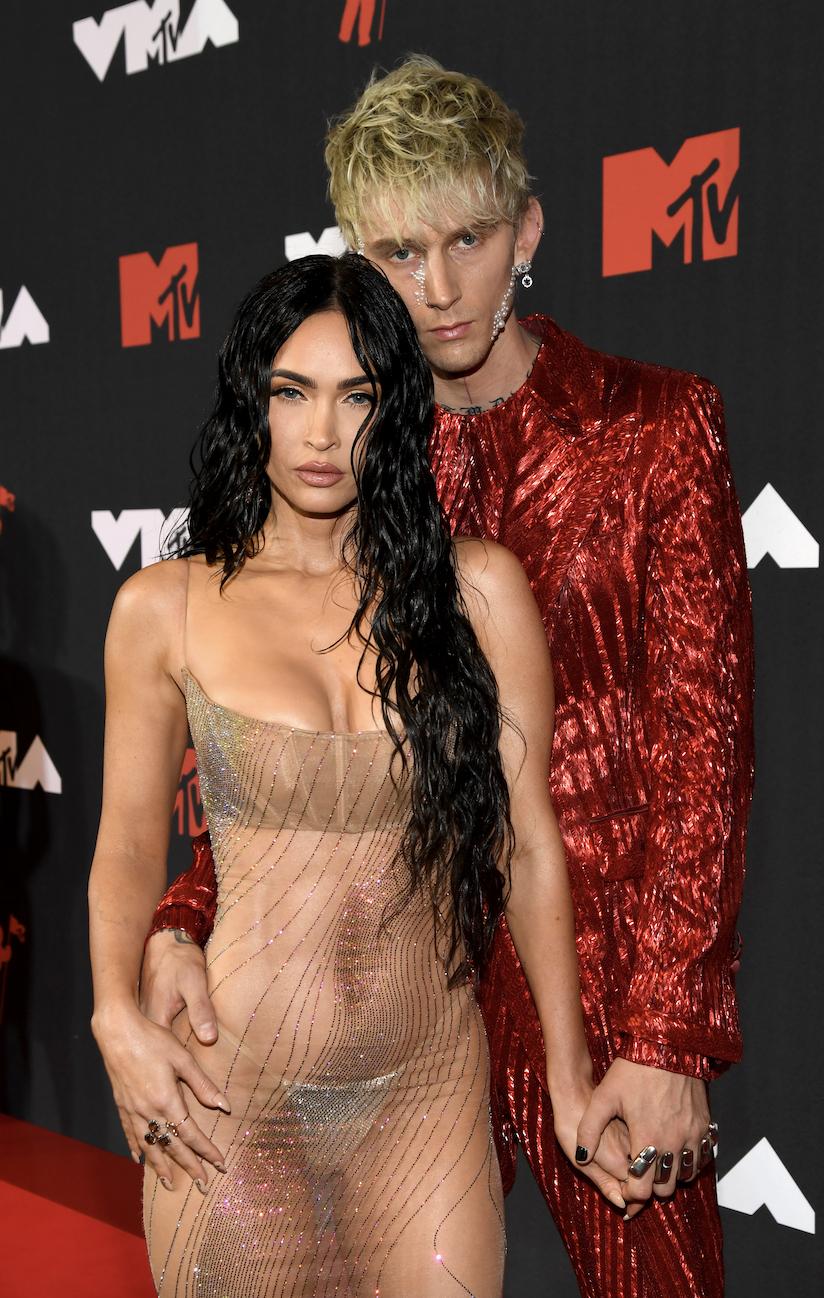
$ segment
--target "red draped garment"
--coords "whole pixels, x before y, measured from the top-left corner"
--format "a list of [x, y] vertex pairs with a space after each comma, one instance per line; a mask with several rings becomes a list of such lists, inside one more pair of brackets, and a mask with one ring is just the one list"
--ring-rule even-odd
[[[711, 384], [694, 376], [596, 353], [543, 316], [521, 322], [544, 339], [529, 378], [513, 396], [490, 412], [469, 416], [437, 409], [431, 455], [441, 499], [456, 534], [492, 538], [516, 553], [527, 573], [545, 622], [555, 671], [556, 721], [551, 787], [567, 853], [574, 905], [585, 1017], [590, 1048], [599, 1078], [616, 1056], [709, 1080], [740, 1058], [741, 1046], [734, 985], [736, 922], [742, 891], [745, 828], [752, 788], [752, 641], [750, 607], [740, 516], [727, 455], [721, 401]], [[490, 1042], [496, 1134], [506, 1191], [514, 1181], [516, 1142], [521, 1144], [563, 1237], [585, 1298], [650, 1296], [715, 1298], [723, 1293], [721, 1237], [712, 1166], [667, 1202], [654, 1202], [628, 1224], [564, 1158], [553, 1137], [540, 1026], [505, 923], [478, 994]], [[183, 927], [202, 943], [210, 931], [214, 910], [214, 872], [206, 836], [195, 842], [195, 864], [174, 884], [158, 908], [154, 927]]]

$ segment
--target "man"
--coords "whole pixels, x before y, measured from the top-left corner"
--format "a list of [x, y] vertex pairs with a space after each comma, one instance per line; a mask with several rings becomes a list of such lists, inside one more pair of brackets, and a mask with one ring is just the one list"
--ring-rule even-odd
[[[345, 238], [383, 269], [409, 308], [434, 377], [437, 407], [431, 455], [441, 499], [456, 533], [494, 538], [513, 550], [524, 565], [543, 614], [555, 667], [557, 707], [551, 788], [566, 846], [576, 916], [583, 1002], [598, 1087], [579, 1128], [580, 1164], [599, 1182], [592, 1158], [624, 1184], [625, 1214], [565, 1159], [552, 1136], [541, 1034], [529, 991], [504, 923], [478, 994], [491, 1046], [495, 1118], [505, 1189], [513, 1183], [516, 1142], [520, 1142], [564, 1239], [585, 1296], [722, 1294], [721, 1227], [715, 1196], [706, 1083], [741, 1055], [735, 996], [735, 921], [741, 896], [744, 834], [752, 781], [750, 616], [740, 521], [725, 446], [720, 399], [704, 379], [594, 353], [544, 316], [517, 321], [511, 307], [518, 277], [527, 286], [543, 223], [520, 150], [521, 120], [484, 84], [418, 57], [370, 87], [329, 138], [330, 191]], [[215, 885], [207, 840], [196, 843], [196, 863], [161, 903], [151, 939], [144, 974], [147, 1013], [166, 1024], [184, 1004], [202, 1041], [216, 1038], [198, 949], [212, 925]], [[618, 1160], [598, 1143], [613, 1116], [626, 1123], [626, 1149]]]

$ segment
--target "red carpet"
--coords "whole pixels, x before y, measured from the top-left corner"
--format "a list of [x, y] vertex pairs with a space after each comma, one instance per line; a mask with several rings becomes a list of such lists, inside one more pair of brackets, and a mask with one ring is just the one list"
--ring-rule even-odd
[[141, 1231], [141, 1169], [127, 1159], [0, 1114], [0, 1290], [4, 1298], [152, 1298], [155, 1294]]

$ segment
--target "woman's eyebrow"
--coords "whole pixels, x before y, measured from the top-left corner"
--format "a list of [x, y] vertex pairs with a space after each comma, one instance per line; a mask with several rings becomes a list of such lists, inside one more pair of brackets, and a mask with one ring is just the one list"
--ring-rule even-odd
[[295, 372], [283, 369], [273, 369], [270, 376], [272, 379], [279, 378], [287, 379], [310, 388], [317, 388], [316, 382], [312, 379]]

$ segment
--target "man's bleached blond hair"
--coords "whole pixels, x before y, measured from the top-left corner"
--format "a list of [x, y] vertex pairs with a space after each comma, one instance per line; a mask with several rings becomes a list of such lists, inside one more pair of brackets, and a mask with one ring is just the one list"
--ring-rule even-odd
[[399, 238], [399, 213], [409, 226], [421, 222], [444, 231], [447, 224], [478, 231], [503, 221], [518, 229], [530, 199], [529, 176], [520, 144], [525, 127], [519, 115], [478, 78], [447, 70], [428, 56], [414, 56], [380, 80], [375, 73], [354, 108], [330, 124], [325, 157], [330, 174], [329, 191], [343, 236], [354, 249], [367, 226], [380, 223]]

